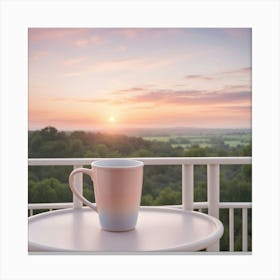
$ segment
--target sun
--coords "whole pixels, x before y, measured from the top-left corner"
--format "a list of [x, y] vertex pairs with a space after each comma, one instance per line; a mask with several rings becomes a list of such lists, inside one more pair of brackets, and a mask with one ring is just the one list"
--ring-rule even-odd
[[109, 123], [113, 123], [112, 124], [116, 122], [116, 118], [114, 116], [110, 116], [108, 119]]

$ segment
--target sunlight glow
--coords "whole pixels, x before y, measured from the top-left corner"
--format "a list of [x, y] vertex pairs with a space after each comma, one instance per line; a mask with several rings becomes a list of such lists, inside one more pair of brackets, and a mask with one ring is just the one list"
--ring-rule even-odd
[[108, 120], [110, 123], [115, 123], [116, 121], [116, 120], [114, 116], [110, 116]]

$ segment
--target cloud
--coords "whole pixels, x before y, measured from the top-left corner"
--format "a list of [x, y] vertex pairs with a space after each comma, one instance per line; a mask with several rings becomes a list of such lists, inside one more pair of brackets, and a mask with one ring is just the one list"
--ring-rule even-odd
[[146, 58], [147, 57], [139, 58], [128, 58], [102, 62], [96, 64], [88, 68], [90, 69], [87, 70], [94, 72], [118, 71], [126, 70], [131, 71], [131, 69], [147, 69], [159, 67], [173, 63], [180, 59], [184, 56], [179, 55], [175, 55], [173, 56], [168, 57]]
[[129, 92], [134, 91], [132, 92], [138, 91], [142, 91], [146, 89], [139, 87], [132, 87], [132, 88], [121, 90], [123, 92]]
[[251, 91], [234, 91], [230, 92], [220, 91], [210, 91], [188, 90], [157, 90], [155, 91], [151, 91], [136, 95], [130, 96], [126, 96], [122, 98], [93, 98], [53, 99], [53, 101], [63, 101], [82, 102], [86, 103], [107, 104], [115, 105], [144, 106], [170, 105], [185, 106], [198, 106], [202, 105], [221, 106], [235, 106], [240, 104], [240, 106], [250, 106], [251, 102]]
[[157, 39], [161, 37], [169, 37], [181, 35], [183, 34], [184, 36], [191, 33], [191, 31], [186, 29], [187, 28], [115, 28], [117, 29], [113, 29], [113, 32], [118, 34], [129, 40], [142, 39], [150, 39], [148, 40], [154, 39], [152, 38]]
[[30, 42], [43, 41], [55, 40], [69, 38], [73, 38], [74, 36], [82, 34], [87, 32], [87, 29], [81, 28], [29, 28], [28, 31], [28, 38]]
[[112, 29], [108, 31], [110, 32], [111, 30], [114, 35], [114, 33], [121, 36], [126, 39], [131, 40], [139, 39], [144, 37], [149, 34], [150, 34], [152, 30], [154, 35], [155, 35], [155, 31], [158, 29], [140, 28], [115, 28], [117, 29]]
[[228, 71], [224, 71], [224, 72], [217, 73], [219, 76], [219, 74], [221, 75], [238, 74], [250, 74], [251, 72], [251, 67], [244, 67], [242, 68], [236, 69]]
[[216, 78], [204, 75], [188, 75], [184, 77], [187, 79], [194, 80], [213, 80]]
[[251, 73], [251, 67], [242, 67], [244, 68], [240, 68], [227, 71], [217, 72], [209, 75], [197, 74], [190, 74], [185, 76], [184, 79], [191, 80], [200, 80], [209, 81], [218, 79], [222, 76], [241, 75], [250, 75]]
[[144, 67], [148, 67], [148, 63], [147, 60], [139, 58], [140, 59], [123, 59], [108, 61], [101, 62], [89, 65], [85, 65], [77, 74], [76, 71], [74, 76], [72, 72], [68, 73], [65, 73], [64, 76], [66, 77], [79, 76], [76, 74], [83, 75], [83, 74], [96, 73], [109, 72], [118, 71], [131, 70], [132, 67], [136, 67], [139, 69]]
[[[128, 58], [111, 60], [105, 61], [83, 66], [83, 69], [80, 68], [79, 75], [91, 73], [101, 73], [105, 72], [124, 71], [131, 71], [131, 69], [141, 70], [145, 70], [157, 68], [162, 67], [166, 65], [171, 64], [188, 56], [189, 55], [174, 55], [169, 57], [145, 58], [147, 57], [139, 58]], [[64, 76], [67, 77], [73, 77], [72, 73], [65, 73]], [[77, 76], [77, 74], [74, 75]]]
[[227, 103], [236, 102], [248, 102], [251, 97], [251, 92], [247, 91], [227, 92], [228, 93], [216, 91], [211, 92], [203, 91], [192, 91], [180, 90], [176, 91], [172, 90], [160, 90], [158, 91], [150, 92], [145, 94], [134, 96], [129, 99], [134, 102], [147, 103], [161, 104], [196, 105], [204, 105], [211, 104], [211, 105]]
[[227, 85], [222, 89], [226, 92], [231, 91], [251, 91], [251, 85], [245, 84], [242, 84], [238, 85]]
[[[139, 57], [141, 58], [131, 58], [119, 59], [101, 62], [95, 63], [89, 65], [85, 65], [79, 70], [80, 76], [81, 74], [94, 73], [112, 72], [119, 71], [131, 71], [131, 69], [143, 70], [144, 69], [155, 68], [160, 67], [165, 64], [172, 63], [175, 59], [179, 59], [177, 57], [175, 58], [167, 58], [169, 57], [154, 59], [143, 58]], [[69, 76], [71, 77], [72, 75], [66, 72], [65, 76]], [[74, 62], [76, 61], [71, 61]]]
[[226, 106], [218, 106], [215, 108], [223, 110], [228, 112], [229, 111], [233, 112], [246, 113], [250, 113], [252, 109], [252, 107], [248, 105], [230, 105]]
[[121, 89], [112, 93], [114, 95], [125, 94], [130, 93], [141, 92], [146, 90], [146, 88], [142, 87], [130, 87], [132, 88], [125, 89]]
[[106, 41], [100, 36], [94, 35], [90, 36], [87, 34], [86, 34], [87, 35], [86, 37], [82, 37], [78, 39], [74, 42], [75, 45], [79, 47], [83, 47], [89, 45], [91, 45], [90, 46], [103, 44]]
[[44, 50], [35, 50], [37, 51], [32, 51], [30, 55], [30, 58], [34, 60], [38, 60], [42, 58], [47, 57], [49, 54], [49, 52]]
[[59, 98], [52, 98], [51, 101], [56, 102], [73, 102], [90, 103], [104, 103], [109, 102], [109, 99], [102, 98], [104, 99], [98, 98], [100, 99], [94, 98], [74, 98], [63, 97]]
[[109, 100], [105, 98], [97, 98], [99, 99], [95, 98], [91, 98], [93, 99], [87, 98], [89, 99], [75, 99], [76, 103], [78, 100], [78, 102], [89, 103], [107, 103]]
[[28, 33], [28, 38], [30, 43], [59, 44], [63, 43], [65, 45], [66, 43], [69, 48], [69, 43], [78, 47], [84, 47], [90, 45], [90, 46], [103, 44], [105, 42], [103, 34], [98, 32], [99, 29], [87, 28], [29, 28]]

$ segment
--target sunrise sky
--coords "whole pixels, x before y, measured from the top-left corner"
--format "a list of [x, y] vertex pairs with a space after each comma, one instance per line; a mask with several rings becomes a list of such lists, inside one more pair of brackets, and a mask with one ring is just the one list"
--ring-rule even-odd
[[144, 29], [88, 28], [84, 29], [30, 28], [29, 36], [29, 129], [38, 129], [50, 125], [63, 130], [93, 130], [124, 129], [128, 127], [191, 127], [214, 128], [251, 128], [251, 29], [214, 28]]

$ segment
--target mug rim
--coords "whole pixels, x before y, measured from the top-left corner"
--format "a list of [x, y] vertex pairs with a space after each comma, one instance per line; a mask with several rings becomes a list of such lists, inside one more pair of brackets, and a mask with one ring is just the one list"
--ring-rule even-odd
[[[136, 168], [144, 166], [144, 164], [142, 161], [131, 159], [123, 159], [111, 158], [113, 159], [108, 159], [96, 160], [91, 163], [91, 166], [97, 168], [108, 168], [119, 169], [123, 169]], [[124, 162], [128, 162], [133, 163], [130, 165], [123, 165]], [[111, 161], [111, 164], [107, 164], [110, 163]], [[112, 163], [114, 162], [115, 164]], [[101, 164], [103, 163], [104, 165]]]

